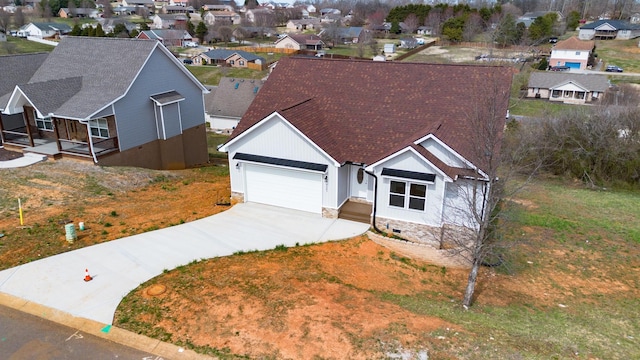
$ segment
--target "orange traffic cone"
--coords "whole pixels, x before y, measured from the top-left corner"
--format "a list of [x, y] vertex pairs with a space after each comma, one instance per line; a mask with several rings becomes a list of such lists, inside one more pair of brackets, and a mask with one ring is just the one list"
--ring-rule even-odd
[[88, 269], [85, 269], [85, 274], [84, 281], [87, 282], [92, 280], [93, 279], [89, 274]]

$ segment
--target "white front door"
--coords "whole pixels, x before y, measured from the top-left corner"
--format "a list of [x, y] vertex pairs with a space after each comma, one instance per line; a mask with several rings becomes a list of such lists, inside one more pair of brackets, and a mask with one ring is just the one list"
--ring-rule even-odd
[[356, 166], [350, 166], [350, 196], [353, 197], [366, 199], [367, 195], [368, 181], [369, 175], [365, 173], [363, 168]]

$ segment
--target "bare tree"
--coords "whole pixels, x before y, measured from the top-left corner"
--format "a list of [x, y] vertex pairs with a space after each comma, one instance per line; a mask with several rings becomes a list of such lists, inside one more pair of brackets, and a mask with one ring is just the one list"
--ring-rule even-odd
[[433, 28], [432, 29], [432, 35], [435, 36], [439, 36], [441, 31], [442, 24], [443, 22], [441, 18], [441, 11], [438, 9], [434, 9], [430, 11], [428, 15], [425, 19], [425, 26]]
[[0, 9], [0, 30], [1, 30], [6, 33], [9, 28], [10, 23], [11, 19], [11, 15], [10, 13], [5, 11], [1, 8]]
[[68, 7], [68, 12], [70, 17], [76, 17], [77, 15], [77, 10], [76, 12], [77, 7], [75, 1], [76, 0], [68, 0], [67, 9]]
[[26, 19], [24, 13], [22, 9], [22, 7], [18, 7], [15, 12], [13, 17], [15, 27], [21, 27], [26, 24]]
[[415, 32], [419, 26], [419, 21], [418, 17], [414, 14], [412, 13], [407, 16], [404, 21], [406, 32], [410, 34], [416, 33]]
[[227, 26], [219, 26], [217, 30], [219, 35], [221, 38], [225, 43], [225, 45], [230, 41], [233, 35], [233, 30], [231, 27]]
[[465, 257], [471, 265], [462, 303], [465, 308], [472, 304], [479, 272], [482, 265], [495, 258], [504, 244], [499, 239], [496, 223], [503, 214], [498, 206], [505, 196], [513, 195], [512, 190], [507, 191], [504, 185], [508, 182], [509, 178], [517, 173], [533, 174], [541, 166], [539, 161], [533, 161], [529, 155], [532, 149], [539, 141], [528, 129], [504, 133], [506, 114], [510, 92], [509, 85], [505, 86], [505, 78], [510, 72], [505, 68], [506, 74], [495, 75], [484, 79], [485, 91], [472, 97], [467, 101], [473, 101], [475, 105], [471, 113], [467, 114], [469, 136], [466, 140], [474, 151], [473, 156], [476, 160], [478, 166], [467, 170], [447, 192], [446, 200], [448, 210], [445, 215], [446, 222], [453, 225], [449, 230], [453, 236], [446, 237], [451, 245], [451, 253]]
[[474, 37], [482, 32], [483, 26], [483, 21], [480, 15], [476, 13], [471, 13], [468, 17], [465, 23], [463, 30], [463, 41], [473, 41]]

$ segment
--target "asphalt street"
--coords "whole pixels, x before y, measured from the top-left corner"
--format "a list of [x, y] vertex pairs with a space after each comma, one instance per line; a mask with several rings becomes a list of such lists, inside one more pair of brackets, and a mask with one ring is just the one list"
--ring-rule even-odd
[[10, 360], [85, 360], [120, 359], [161, 360], [161, 357], [124, 346], [86, 333], [80, 330], [62, 325], [0, 305], [0, 358]]

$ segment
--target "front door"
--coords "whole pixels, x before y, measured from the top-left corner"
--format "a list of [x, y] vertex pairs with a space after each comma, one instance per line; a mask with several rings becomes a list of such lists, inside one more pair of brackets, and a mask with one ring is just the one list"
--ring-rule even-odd
[[350, 196], [358, 198], [366, 199], [367, 197], [368, 180], [369, 176], [365, 173], [363, 167], [354, 166], [350, 166], [350, 184], [351, 189]]

